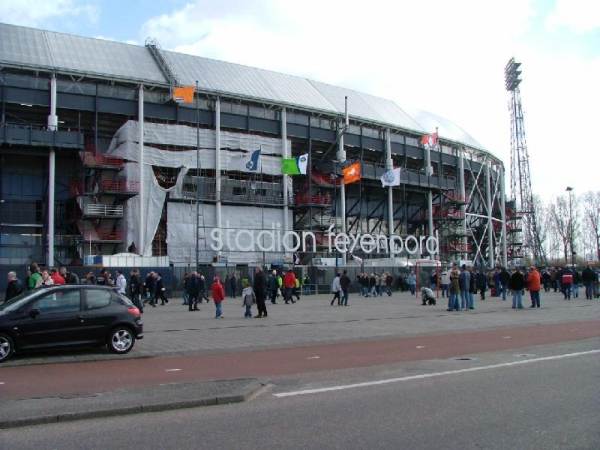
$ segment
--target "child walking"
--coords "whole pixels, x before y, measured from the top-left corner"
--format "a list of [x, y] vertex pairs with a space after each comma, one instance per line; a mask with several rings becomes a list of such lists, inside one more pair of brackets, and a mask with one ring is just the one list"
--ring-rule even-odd
[[243, 302], [243, 306], [245, 306], [245, 311], [244, 318], [252, 318], [252, 314], [251, 309], [253, 304], [256, 303], [256, 296], [254, 292], [247, 279], [244, 279], [242, 283], [243, 287], [242, 296]]

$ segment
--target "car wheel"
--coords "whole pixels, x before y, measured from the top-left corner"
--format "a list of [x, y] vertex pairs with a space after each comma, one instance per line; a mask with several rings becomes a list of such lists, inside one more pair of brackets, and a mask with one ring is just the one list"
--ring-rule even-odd
[[122, 327], [118, 327], [113, 329], [110, 334], [108, 340], [108, 348], [110, 352], [118, 354], [124, 354], [129, 352], [133, 348], [135, 341], [135, 337], [133, 333], [130, 328], [124, 326]]
[[5, 361], [9, 359], [12, 355], [14, 351], [14, 344], [12, 338], [4, 334], [0, 334], [0, 363]]

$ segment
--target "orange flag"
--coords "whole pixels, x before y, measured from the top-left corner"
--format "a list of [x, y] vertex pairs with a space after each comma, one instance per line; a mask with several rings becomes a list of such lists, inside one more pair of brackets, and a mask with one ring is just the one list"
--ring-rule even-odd
[[344, 185], [354, 183], [361, 180], [361, 166], [360, 162], [355, 162], [346, 167], [342, 169], [343, 177]]
[[189, 104], [193, 103], [194, 99], [194, 95], [195, 87], [193, 86], [184, 86], [180, 87], [175, 87], [173, 90], [173, 100], [179, 103], [184, 103]]

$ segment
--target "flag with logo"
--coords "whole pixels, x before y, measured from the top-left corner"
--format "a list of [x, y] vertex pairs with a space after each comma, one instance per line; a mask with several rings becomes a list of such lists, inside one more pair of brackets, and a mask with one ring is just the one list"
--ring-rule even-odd
[[390, 186], [400, 186], [400, 176], [401, 168], [397, 167], [399, 168], [394, 168], [387, 171], [380, 177], [381, 182], [383, 187]]
[[361, 166], [360, 162], [355, 162], [342, 169], [343, 177], [343, 181], [345, 185], [354, 183], [360, 181], [361, 177]]
[[238, 154], [232, 156], [229, 163], [229, 169], [232, 170], [244, 172], [257, 172], [260, 170], [261, 160], [261, 150], [259, 149], [254, 151], [249, 152], [245, 152]]
[[299, 156], [292, 158], [286, 158], [282, 159], [282, 173], [286, 175], [304, 175], [307, 173], [308, 159], [308, 154], [303, 154]]
[[427, 134], [422, 136], [420, 141], [422, 145], [427, 147], [432, 148], [436, 147], [438, 144], [438, 137], [439, 139], [437, 127], [435, 132], [431, 134]]
[[179, 87], [175, 87], [173, 90], [173, 100], [178, 103], [184, 103], [189, 104], [193, 103], [195, 88], [194, 86], [183, 86]]

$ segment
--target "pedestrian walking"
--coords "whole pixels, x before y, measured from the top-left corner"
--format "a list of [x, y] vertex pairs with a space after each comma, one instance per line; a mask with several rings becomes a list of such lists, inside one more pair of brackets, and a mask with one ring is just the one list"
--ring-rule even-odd
[[28, 270], [32, 273], [27, 277], [27, 289], [34, 289], [40, 287], [42, 284], [42, 275], [40, 272], [40, 267], [35, 263], [31, 263]]
[[54, 285], [54, 282], [49, 273], [47, 270], [43, 270], [41, 274], [42, 280], [42, 286], [45, 287]]
[[218, 276], [215, 276], [211, 287], [211, 292], [215, 306], [215, 318], [220, 319], [224, 318], [222, 310], [222, 303], [225, 299], [225, 295], [224, 288]]
[[571, 300], [571, 291], [573, 283], [573, 273], [566, 267], [561, 274], [561, 281], [564, 298], [566, 300]]
[[5, 293], [5, 297], [4, 301], [6, 302], [15, 297], [19, 295], [23, 292], [23, 288], [21, 283], [18, 279], [16, 272], [10, 271], [7, 275], [7, 287]]
[[449, 295], [448, 288], [449, 290], [450, 280], [449, 271], [447, 270], [443, 270], [440, 277], [441, 282], [440, 287], [441, 287], [442, 297], [448, 297]]
[[483, 302], [485, 299], [485, 295], [487, 288], [487, 282], [488, 278], [483, 270], [481, 270], [477, 272], [477, 289], [479, 290], [480, 294], [480, 298]]
[[50, 275], [53, 281], [54, 285], [65, 285], [66, 283], [65, 279], [62, 276], [56, 268], [52, 268], [50, 271]]
[[155, 304], [160, 298], [161, 302], [161, 306], [162, 305], [168, 304], [169, 301], [166, 295], [166, 287], [164, 286], [164, 282], [161, 274], [160, 273], [156, 273], [156, 277], [155, 300]]
[[66, 267], [60, 267], [59, 272], [65, 281], [66, 284], [71, 285], [79, 284], [80, 282], [79, 278], [77, 274], [71, 271], [68, 271]]
[[407, 279], [407, 281], [408, 287], [411, 293], [411, 295], [415, 295], [416, 291], [416, 276], [412, 271], [408, 274]]
[[593, 287], [595, 278], [595, 274], [589, 263], [588, 263], [586, 268], [582, 272], [582, 281], [585, 288], [586, 300], [593, 300]]
[[252, 318], [252, 306], [256, 301], [256, 297], [255, 293], [253, 289], [249, 284], [248, 280], [244, 279], [242, 282], [243, 289], [242, 292], [242, 304], [245, 309], [244, 318]]
[[463, 263], [462, 270], [460, 271], [459, 282], [460, 286], [461, 306], [461, 310], [466, 310], [469, 306], [470, 301], [469, 301], [471, 285], [471, 275], [467, 268]]
[[188, 277], [184, 286], [188, 299], [188, 311], [199, 311], [198, 305], [200, 290], [200, 280], [196, 271], [193, 271]]
[[451, 270], [449, 275], [450, 281], [449, 289], [448, 306], [448, 311], [460, 311], [460, 302], [459, 298], [460, 294], [460, 270], [459, 272], [458, 267], [455, 263]]
[[276, 300], [278, 296], [279, 286], [278, 282], [277, 271], [276, 270], [272, 270], [271, 274], [269, 275], [268, 282], [268, 291], [270, 300], [272, 304], [277, 304]]
[[531, 266], [529, 272], [527, 276], [527, 287], [530, 293], [531, 303], [530, 308], [540, 308], [540, 301], [541, 279], [541, 275], [534, 266]]
[[340, 274], [338, 273], [337, 272], [332, 282], [331, 289], [333, 294], [334, 294], [333, 298], [330, 303], [330, 306], [333, 306], [334, 303], [337, 299], [337, 303], [339, 307], [341, 304], [341, 299], [340, 295], [341, 293]]
[[507, 292], [509, 289], [510, 280], [511, 276], [507, 269], [503, 267], [500, 272], [500, 273], [499, 277], [501, 286], [500, 287], [502, 298], [503, 301], [507, 300], [506, 299]]
[[514, 271], [510, 278], [509, 287], [512, 292], [512, 309], [523, 309], [522, 300], [522, 294], [525, 287], [525, 280], [523, 275], [518, 267], [514, 269]]
[[388, 296], [392, 296], [392, 291], [393, 281], [394, 281], [393, 277], [390, 273], [386, 273], [385, 279], [386, 291], [386, 292]]
[[130, 278], [129, 282], [127, 286], [128, 294], [129, 298], [131, 299], [135, 306], [137, 306], [141, 313], [143, 313], [143, 306], [141, 298], [142, 285], [139, 270], [133, 269], [130, 273]]
[[572, 290], [573, 298], [578, 298], [579, 288], [582, 280], [581, 279], [581, 275], [575, 266], [574, 268], [573, 266], [572, 274], [573, 272], [573, 279]]
[[237, 286], [237, 280], [234, 272], [230, 277], [229, 280], [229, 287], [231, 294], [232, 298], [236, 298]]
[[268, 317], [268, 314], [266, 306], [266, 298], [267, 282], [266, 277], [261, 267], [257, 266], [255, 269], [254, 282], [254, 290], [255, 298], [257, 306], [257, 316], [254, 318], [264, 318]]
[[284, 299], [286, 304], [290, 302], [295, 303], [292, 297], [293, 290], [295, 287], [296, 278], [294, 272], [290, 267], [285, 275], [283, 282], [285, 290]]
[[125, 295], [126, 293], [127, 282], [125, 277], [121, 271], [117, 270], [116, 284], [117, 292], [121, 293], [121, 294]]
[[349, 289], [351, 282], [350, 278], [348, 277], [347, 272], [345, 269], [340, 279], [340, 285], [342, 293], [342, 305], [344, 306], [348, 306], [349, 293]]

